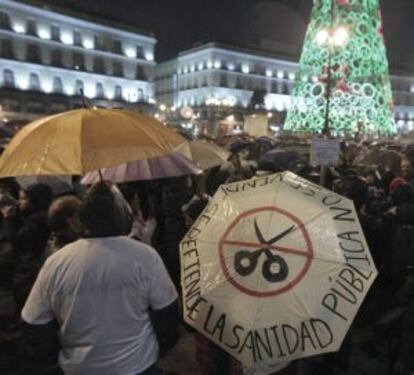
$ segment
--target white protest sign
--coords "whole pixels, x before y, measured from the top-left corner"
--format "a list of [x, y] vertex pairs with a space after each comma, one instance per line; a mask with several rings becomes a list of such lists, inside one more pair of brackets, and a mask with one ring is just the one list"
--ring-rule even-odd
[[244, 121], [244, 131], [252, 136], [259, 137], [268, 135], [268, 117], [265, 115], [258, 115], [254, 114], [256, 115], [245, 116]]
[[317, 139], [313, 139], [311, 149], [311, 163], [314, 165], [320, 165], [325, 166], [334, 165], [338, 163], [339, 159], [340, 149], [340, 145], [338, 140]]

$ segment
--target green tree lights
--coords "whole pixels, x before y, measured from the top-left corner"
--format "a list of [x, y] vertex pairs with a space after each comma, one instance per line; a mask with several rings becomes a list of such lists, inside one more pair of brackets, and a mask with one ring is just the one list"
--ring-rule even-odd
[[334, 135], [352, 134], [356, 132], [388, 134], [394, 132], [394, 122], [392, 113], [393, 105], [382, 27], [381, 16], [378, 0], [315, 0], [301, 58], [292, 98], [292, 104], [285, 123], [285, 130], [315, 132], [329, 131]]

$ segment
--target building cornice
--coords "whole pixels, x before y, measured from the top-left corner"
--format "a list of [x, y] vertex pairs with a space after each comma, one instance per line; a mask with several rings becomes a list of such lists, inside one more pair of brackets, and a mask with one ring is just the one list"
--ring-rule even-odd
[[[100, 19], [75, 12], [31, 0], [18, 1], [4, 0], [0, 0], [0, 9], [2, 5], [4, 5], [11, 9], [24, 12], [34, 16], [47, 19], [52, 23], [56, 24], [61, 22], [76, 27], [83, 27], [88, 29], [91, 31], [113, 33], [120, 36], [138, 41], [155, 44], [156, 40], [152, 34], [146, 33], [127, 25], [115, 23], [115, 22], [105, 19]], [[107, 26], [103, 24], [105, 22]]]
[[263, 61], [269, 63], [277, 63], [287, 65], [292, 67], [297, 66], [298, 62], [292, 60], [294, 59], [286, 56], [277, 56], [271, 52], [269, 52], [247, 48], [244, 48], [236, 46], [227, 45], [220, 43], [210, 42], [182, 52], [178, 54], [178, 59], [181, 60], [186, 58], [190, 58], [208, 52], [222, 52], [236, 56], [242, 58], [248, 58]]
[[51, 39], [42, 39], [32, 35], [26, 34], [17, 33], [9, 30], [0, 29], [0, 35], [5, 35], [17, 38], [25, 39], [40, 44], [38, 45], [47, 44], [54, 47], [59, 47], [65, 50], [69, 49], [81, 52], [85, 54], [89, 54], [100, 55], [104, 57], [109, 58], [120, 59], [124, 61], [154, 66], [156, 65], [156, 62], [147, 60], [144, 58], [131, 58], [121, 54], [111, 52], [98, 49], [87, 49], [81, 46], [73, 44], [64, 44], [58, 41], [55, 41]]

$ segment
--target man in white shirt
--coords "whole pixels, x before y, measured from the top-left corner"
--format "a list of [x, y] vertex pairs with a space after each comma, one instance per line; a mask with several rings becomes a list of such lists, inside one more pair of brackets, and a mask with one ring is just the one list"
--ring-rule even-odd
[[86, 231], [86, 237], [66, 246], [49, 258], [43, 266], [22, 312], [22, 317], [31, 329], [49, 325], [55, 320], [59, 328], [58, 335], [60, 343], [59, 364], [66, 375], [124, 375], [151, 374], [160, 352], [168, 349], [176, 342], [178, 313], [177, 293], [159, 256], [151, 247], [126, 237], [131, 228], [131, 216], [128, 207], [117, 189], [102, 181], [90, 189], [81, 206], [80, 217]]

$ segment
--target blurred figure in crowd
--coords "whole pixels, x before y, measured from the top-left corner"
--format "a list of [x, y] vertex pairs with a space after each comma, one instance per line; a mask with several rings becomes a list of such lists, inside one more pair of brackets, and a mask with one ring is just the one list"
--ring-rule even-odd
[[43, 255], [50, 233], [50, 231], [47, 220], [47, 212], [53, 198], [53, 194], [51, 190], [47, 185], [37, 183], [28, 186], [26, 190], [21, 190], [19, 194], [19, 199], [18, 203], [22, 224], [14, 237], [13, 246], [16, 259], [16, 265], [13, 283], [16, 301], [19, 311], [23, 306], [34, 282], [36, 278], [43, 261]]
[[82, 233], [82, 226], [79, 217], [79, 212], [81, 205], [80, 199], [75, 196], [68, 195], [56, 199], [51, 205], [48, 211], [48, 222], [51, 232], [48, 244], [44, 256], [46, 258], [66, 245], [79, 239]]

